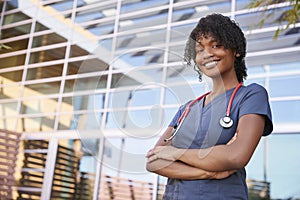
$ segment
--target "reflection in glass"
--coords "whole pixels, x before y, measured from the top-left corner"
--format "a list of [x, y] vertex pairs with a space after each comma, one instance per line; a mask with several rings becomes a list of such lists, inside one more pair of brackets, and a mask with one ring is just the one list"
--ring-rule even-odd
[[68, 57], [75, 57], [87, 55], [89, 54], [89, 52], [76, 45], [72, 45], [71, 47], [70, 56]]
[[22, 103], [20, 113], [23, 114], [30, 114], [45, 113], [43, 114], [50, 113], [55, 113], [57, 108], [57, 99], [39, 99], [35, 100], [23, 100]]
[[[165, 90], [165, 94], [164, 103], [167, 104], [181, 105], [192, 99], [195, 99], [196, 95], [190, 85], [178, 85], [176, 86], [170, 86]], [[200, 90], [199, 92], [201, 92]]]
[[131, 137], [140, 137], [144, 138], [146, 137], [153, 136], [153, 129], [157, 131], [166, 126], [164, 119], [164, 109], [158, 106], [154, 106], [149, 109], [137, 110], [130, 110], [118, 111], [117, 109], [113, 111], [108, 113], [107, 123], [106, 124], [106, 128], [116, 129], [121, 131], [124, 134]]
[[[13, 117], [9, 117], [1, 119], [0, 120], [0, 129], [9, 130], [15, 130], [15, 125], [17, 121], [17, 119], [14, 115]], [[20, 132], [23, 130], [21, 129], [16, 130], [19, 132]]]
[[42, 67], [33, 68], [29, 68], [27, 71], [26, 81], [27, 80], [34, 80], [47, 78], [58, 77], [62, 75], [63, 68], [63, 64], [58, 64], [60, 65], [54, 65]]
[[[14, 116], [14, 118], [17, 114], [17, 102], [10, 102], [8, 103], [0, 103], [0, 109], [1, 117], [5, 117]], [[4, 119], [0, 119], [0, 121], [5, 121]]]
[[20, 50], [24, 50], [28, 48], [28, 39], [26, 38], [27, 39], [17, 40], [10, 42], [5, 43], [5, 45], [9, 48], [1, 48], [0, 52], [2, 53], [0, 54], [5, 53], [15, 52]]
[[12, 56], [8, 57], [4, 57], [0, 58], [1, 68], [7, 68], [15, 66], [19, 66], [24, 65], [25, 61], [25, 58], [26, 54], [22, 54], [20, 55]]
[[60, 47], [62, 48], [49, 49], [36, 52], [32, 52], [30, 55], [30, 59], [29, 63], [38, 63], [43, 62], [56, 60], [63, 59], [65, 56], [66, 47]]
[[[116, 49], [119, 50], [124, 50], [132, 48], [141, 47], [145, 47], [145, 49], [139, 49], [134, 52], [133, 53], [140, 56], [148, 52], [148, 51], [151, 52], [151, 50], [164, 50], [164, 47], [160, 48], [161, 47], [155, 47], [155, 44], [159, 44], [161, 45], [165, 43], [166, 35], [167, 31], [164, 29], [160, 30], [153, 30], [146, 32], [141, 32], [134, 34], [132, 34], [117, 38], [117, 42]], [[149, 47], [153, 47], [150, 50]]]
[[191, 4], [184, 4], [181, 6], [176, 6], [174, 9], [172, 20], [174, 22], [182, 21], [186, 20], [197, 19], [197, 20], [201, 18], [201, 17], [211, 13], [225, 13], [230, 12], [231, 8], [231, 4], [230, 1], [225, 0], [221, 1], [217, 1], [217, 3], [214, 1], [210, 1], [206, 0], [208, 1], [195, 1]]
[[107, 81], [107, 75], [103, 75], [99, 77], [80, 78], [78, 79], [66, 80], [65, 84], [64, 93], [73, 92], [83, 91], [87, 91], [89, 90], [93, 91], [97, 89], [102, 89], [106, 87]]
[[45, 132], [49, 131], [53, 131], [54, 129], [55, 115], [49, 115], [51, 116], [35, 117], [28, 117], [20, 118], [18, 121], [18, 127], [17, 129], [22, 132], [40, 132], [45, 131]]
[[104, 104], [104, 94], [91, 94], [89, 95], [81, 95], [69, 97], [65, 97], [62, 99], [61, 112], [67, 112], [83, 110], [89, 110], [93, 111], [102, 109]]
[[163, 63], [164, 59], [164, 49], [158, 48], [152, 48], [154, 49], [141, 50], [133, 52], [128, 53], [126, 52], [120, 53], [122, 54], [117, 54], [113, 62], [114, 68], [119, 69], [132, 67], [143, 66], [147, 66], [160, 63]]
[[45, 26], [38, 22], [36, 22], [35, 27], [35, 32], [39, 32], [42, 31], [50, 29], [49, 28]]
[[[144, 2], [146, 1], [133, 2], [129, 0], [126, 0], [122, 1], [121, 13], [125, 14], [128, 13], [137, 11], [146, 9], [153, 8], [160, 6], [166, 5], [166, 4], [170, 2], [168, 0], [154, 1]], [[158, 11], [160, 11], [159, 9]]]
[[[100, 130], [102, 113], [95, 111], [90, 111], [89, 113], [81, 114], [70, 114], [72, 115], [66, 114], [61, 114], [59, 117], [59, 123], [58, 130], [76, 130], [78, 133], [80, 137], [85, 137], [85, 134], [91, 134], [84, 131], [89, 130]], [[86, 135], [90, 137], [92, 135]]]
[[17, 27], [16, 27], [5, 29], [0, 30], [2, 31], [1, 39], [11, 38], [13, 37], [20, 36], [25, 34], [29, 34], [30, 33], [31, 25], [32, 24], [23, 24], [25, 25], [20, 25]]
[[19, 13], [8, 14], [4, 16], [3, 26], [4, 25], [11, 24], [17, 22], [25, 20], [30, 19], [29, 17], [21, 12], [17, 12]]
[[67, 41], [66, 39], [55, 33], [51, 33], [49, 34], [37, 36], [34, 37], [32, 43], [32, 47], [36, 47], [49, 45], [54, 44], [65, 42]]
[[292, 76], [278, 77], [274, 77], [270, 78], [269, 92], [271, 97], [276, 97], [295, 96], [300, 96], [300, 87], [294, 87], [297, 83], [297, 86], [300, 82], [300, 75], [294, 75]]
[[17, 70], [19, 71], [15, 71], [0, 73], [0, 84], [5, 84], [9, 83], [18, 82], [22, 80], [22, 78], [23, 70]]
[[[0, 86], [1, 93], [0, 91], [0, 99], [18, 99], [20, 94], [20, 86], [8, 86], [4, 87], [1, 88]], [[13, 83], [9, 80], [8, 82], [7, 79], [3, 81], [3, 78], [0, 77], [3, 82], [1, 83]]]
[[51, 82], [39, 83], [35, 84], [25, 85], [24, 92], [23, 96], [25, 97], [34, 96], [39, 96], [51, 94], [59, 93], [60, 85], [61, 82], [59, 81], [55, 81], [57, 82]]
[[94, 72], [98, 72], [108, 70], [108, 64], [102, 60], [101, 60], [97, 58], [92, 58], [88, 57], [84, 60], [83, 60], [76, 62], [72, 62], [70, 63], [68, 73], [71, 74], [80, 74]]

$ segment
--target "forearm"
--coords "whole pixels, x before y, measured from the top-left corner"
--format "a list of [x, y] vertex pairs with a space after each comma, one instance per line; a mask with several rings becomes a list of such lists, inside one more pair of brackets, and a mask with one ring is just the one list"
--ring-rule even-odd
[[178, 160], [188, 164], [194, 167], [199, 168], [204, 170], [215, 171], [217, 172], [227, 170], [235, 170], [244, 167], [247, 163], [240, 160], [237, 160], [239, 156], [237, 155], [238, 153], [232, 151], [232, 147], [228, 145], [220, 145], [205, 149], [190, 149], [184, 150], [184, 151], [181, 155]]
[[220, 145], [214, 146], [210, 148], [204, 149], [181, 149], [171, 146], [157, 146], [151, 150], [147, 154], [148, 162], [152, 162], [158, 159], [163, 159], [171, 161], [180, 161], [186, 163], [187, 165], [207, 171], [220, 172], [228, 170], [236, 170], [245, 167], [249, 161], [255, 150], [259, 142], [264, 129], [264, 125], [265, 121], [264, 117], [256, 114], [248, 114], [243, 116], [239, 120], [239, 124], [235, 135], [232, 140], [227, 143], [227, 145]]
[[147, 164], [147, 170], [166, 177], [178, 179], [182, 179], [191, 180], [200, 179], [211, 178], [209, 173], [203, 170], [192, 167], [180, 162], [173, 162], [161, 159], [157, 159], [157, 160]]
[[207, 171], [197, 168], [193, 167], [181, 162], [174, 162], [166, 160], [160, 159], [158, 159], [150, 163], [147, 163], [147, 170], [154, 173], [170, 178], [180, 179], [187, 180], [208, 179], [220, 179], [228, 177], [230, 175], [236, 171], [213, 172]]
[[236, 132], [237, 136], [234, 140], [234, 142], [230, 142], [226, 145], [219, 145], [206, 149], [189, 149], [182, 152], [177, 160], [184, 162], [190, 165], [204, 170], [217, 171], [222, 171], [226, 170], [239, 169], [245, 167], [251, 158], [259, 142], [264, 129], [265, 119], [261, 116], [253, 114], [249, 114], [241, 117], [239, 121], [239, 125]]

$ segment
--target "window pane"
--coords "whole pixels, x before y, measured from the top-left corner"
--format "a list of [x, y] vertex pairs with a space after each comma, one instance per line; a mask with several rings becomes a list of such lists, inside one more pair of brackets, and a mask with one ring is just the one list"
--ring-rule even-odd
[[112, 64], [113, 64], [116, 69], [143, 66], [155, 65], [159, 63], [163, 63], [164, 59], [164, 51], [160, 49], [154, 49], [156, 50], [151, 50], [139, 51], [135, 52], [118, 54], [116, 58]]
[[48, 27], [45, 26], [38, 22], [36, 22], [35, 28], [35, 32], [43, 31], [44, 30], [48, 30]]
[[28, 85], [25, 86], [24, 93], [24, 97], [35, 96], [39, 96], [51, 94], [59, 93], [60, 85], [61, 82], [59, 81], [55, 81], [57, 82], [47, 82], [34, 84]]
[[66, 47], [62, 47], [60, 48], [50, 49], [44, 50], [37, 52], [32, 52], [30, 55], [30, 59], [29, 63], [37, 63], [49, 61], [63, 59], [65, 56]]
[[300, 173], [295, 173], [300, 165], [300, 160], [295, 158], [300, 158], [299, 144], [300, 146], [300, 135], [298, 134], [287, 135], [286, 133], [282, 135], [271, 135], [268, 140], [269, 140], [268, 147], [268, 164], [268, 179], [271, 183], [271, 187], [270, 191], [271, 193], [271, 197], [276, 197], [276, 199], [285, 199], [291, 197], [299, 197], [299, 185]]
[[[13, 117], [9, 118], [4, 118], [0, 120], [0, 129], [11, 130], [15, 130], [15, 125], [17, 121], [17, 118], [16, 117]], [[23, 130], [21, 129], [16, 130], [19, 132], [20, 132]]]
[[46, 78], [58, 77], [62, 75], [63, 68], [63, 64], [59, 65], [55, 65], [42, 67], [34, 68], [29, 68], [27, 72], [27, 75], [26, 80], [34, 80]]
[[101, 60], [96, 58], [86, 58], [86, 60], [83, 60], [74, 62], [70, 62], [69, 65], [68, 70], [68, 74], [80, 74], [94, 72], [98, 72], [108, 70], [108, 64]]
[[32, 24], [23, 24], [25, 25], [20, 25], [16, 27], [6, 29], [2, 29], [2, 34], [1, 38], [4, 39], [10, 38], [22, 35], [28, 34], [30, 33], [31, 25]]
[[216, 4], [215, 1], [203, 0], [205, 1], [196, 1], [192, 2], [189, 4], [183, 4], [180, 6], [175, 6], [174, 11], [172, 19], [173, 22], [195, 19], [200, 19], [201, 17], [211, 13], [225, 13], [230, 12], [231, 7], [231, 3], [228, 1], [219, 1], [218, 0]]
[[63, 112], [67, 112], [83, 110], [89, 110], [93, 111], [98, 110], [103, 108], [104, 100], [104, 95], [102, 94], [94, 94], [89, 95], [85, 95], [69, 97], [64, 97], [62, 101], [61, 110]]
[[25, 20], [30, 19], [29, 17], [21, 12], [17, 12], [19, 13], [8, 14], [4, 16], [4, 25], [10, 24], [21, 21]]
[[38, 36], [36, 36], [33, 38], [32, 47], [36, 47], [49, 45], [54, 44], [65, 42], [67, 41], [66, 39], [62, 37], [55, 33], [51, 33], [49, 34]]
[[[151, 54], [151, 52], [155, 51], [164, 50], [161, 48], [155, 48], [155, 45], [163, 43], [165, 43], [166, 34], [166, 30], [164, 29], [162, 30], [152, 30], [148, 32], [142, 32], [140, 33], [132, 34], [117, 38], [117, 47], [116, 45], [117, 50], [124, 50], [132, 48], [143, 47], [145, 47], [145, 50], [141, 49], [138, 49], [134, 52], [132, 52], [133, 55], [138, 56], [146, 56], [147, 54]], [[149, 47], [154, 47], [150, 49], [149, 48]], [[130, 53], [125, 52], [128, 54]]]
[[59, 116], [59, 125], [58, 129], [61, 130], [70, 130], [76, 129], [79, 133], [80, 134], [80, 131], [89, 130], [99, 130], [101, 123], [101, 118], [102, 114], [97, 112], [93, 112], [91, 113], [81, 114], [63, 115]]
[[54, 116], [36, 117], [31, 117], [33, 118], [28, 117], [19, 119], [18, 124], [18, 129], [27, 132], [32, 132], [49, 131], [53, 131], [54, 126], [55, 116], [53, 115]]
[[17, 40], [12, 42], [8, 42], [4, 44], [8, 47], [7, 49], [2, 47], [1, 49], [1, 53], [6, 53], [13, 52], [21, 50], [24, 50], [28, 48], [28, 39], [26, 38], [27, 39]]
[[70, 57], [75, 57], [87, 55], [89, 54], [89, 52], [83, 49], [76, 45], [73, 45], [71, 46]]
[[273, 118], [274, 122], [273, 123], [294, 123], [299, 123], [300, 121], [300, 101], [280, 101], [276, 102], [272, 102], [271, 105]]
[[20, 94], [20, 86], [7, 86], [0, 88], [1, 90], [0, 95], [0, 99], [18, 99]]
[[282, 77], [278, 77], [270, 78], [270, 84], [269, 89], [270, 87], [270, 93], [271, 97], [275, 97], [292, 96], [299, 96], [300, 94], [300, 87], [297, 87], [295, 86], [300, 84], [300, 75], [296, 75], [294, 76]]
[[2, 73], [0, 73], [0, 82], [1, 84], [8, 83], [12, 81], [13, 82], [18, 82], [22, 80], [23, 70], [17, 70], [19, 71], [14, 71]]
[[23, 100], [20, 113], [23, 114], [30, 114], [45, 113], [43, 114], [50, 113], [55, 113], [57, 108], [57, 99], [39, 99], [37, 100]]
[[[0, 109], [1, 117], [14, 116], [18, 115], [17, 114], [17, 102], [11, 102], [7, 103], [0, 103]], [[3, 120], [2, 118], [0, 121]]]
[[73, 92], [83, 91], [87, 91], [89, 90], [93, 91], [97, 89], [102, 89], [106, 87], [107, 75], [104, 75], [100, 77], [96, 77], [82, 78], [78, 79], [66, 80], [65, 84], [64, 93]]

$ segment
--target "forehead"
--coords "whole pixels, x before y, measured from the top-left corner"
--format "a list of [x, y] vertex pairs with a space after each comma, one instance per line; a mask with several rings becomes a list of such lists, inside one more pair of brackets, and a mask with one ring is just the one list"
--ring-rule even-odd
[[200, 45], [204, 43], [210, 43], [217, 42], [217, 41], [213, 36], [209, 35], [201, 35], [199, 36], [198, 36], [196, 41], [196, 45], [197, 45], [201, 44]]

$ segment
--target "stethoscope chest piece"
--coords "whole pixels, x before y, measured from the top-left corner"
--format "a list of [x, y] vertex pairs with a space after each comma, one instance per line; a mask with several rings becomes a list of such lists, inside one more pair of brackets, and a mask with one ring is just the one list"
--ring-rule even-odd
[[229, 128], [233, 125], [233, 121], [229, 116], [225, 116], [221, 118], [220, 121], [220, 125], [224, 128]]
[[[240, 82], [236, 88], [234, 90], [230, 98], [227, 108], [226, 115], [220, 119], [219, 124], [224, 128], [228, 128], [232, 127], [233, 123], [233, 121], [230, 117], [230, 112], [234, 97], [239, 88], [242, 86], [242, 82]], [[189, 103], [187, 107], [179, 118], [176, 126], [174, 126], [174, 130], [172, 134], [169, 138], [165, 138], [164, 141], [167, 142], [173, 139], [177, 133], [177, 131], [180, 127], [181, 126], [183, 121], [187, 115], [189, 111], [191, 106], [195, 103], [200, 100], [204, 97], [209, 94], [209, 92], [201, 96]]]

